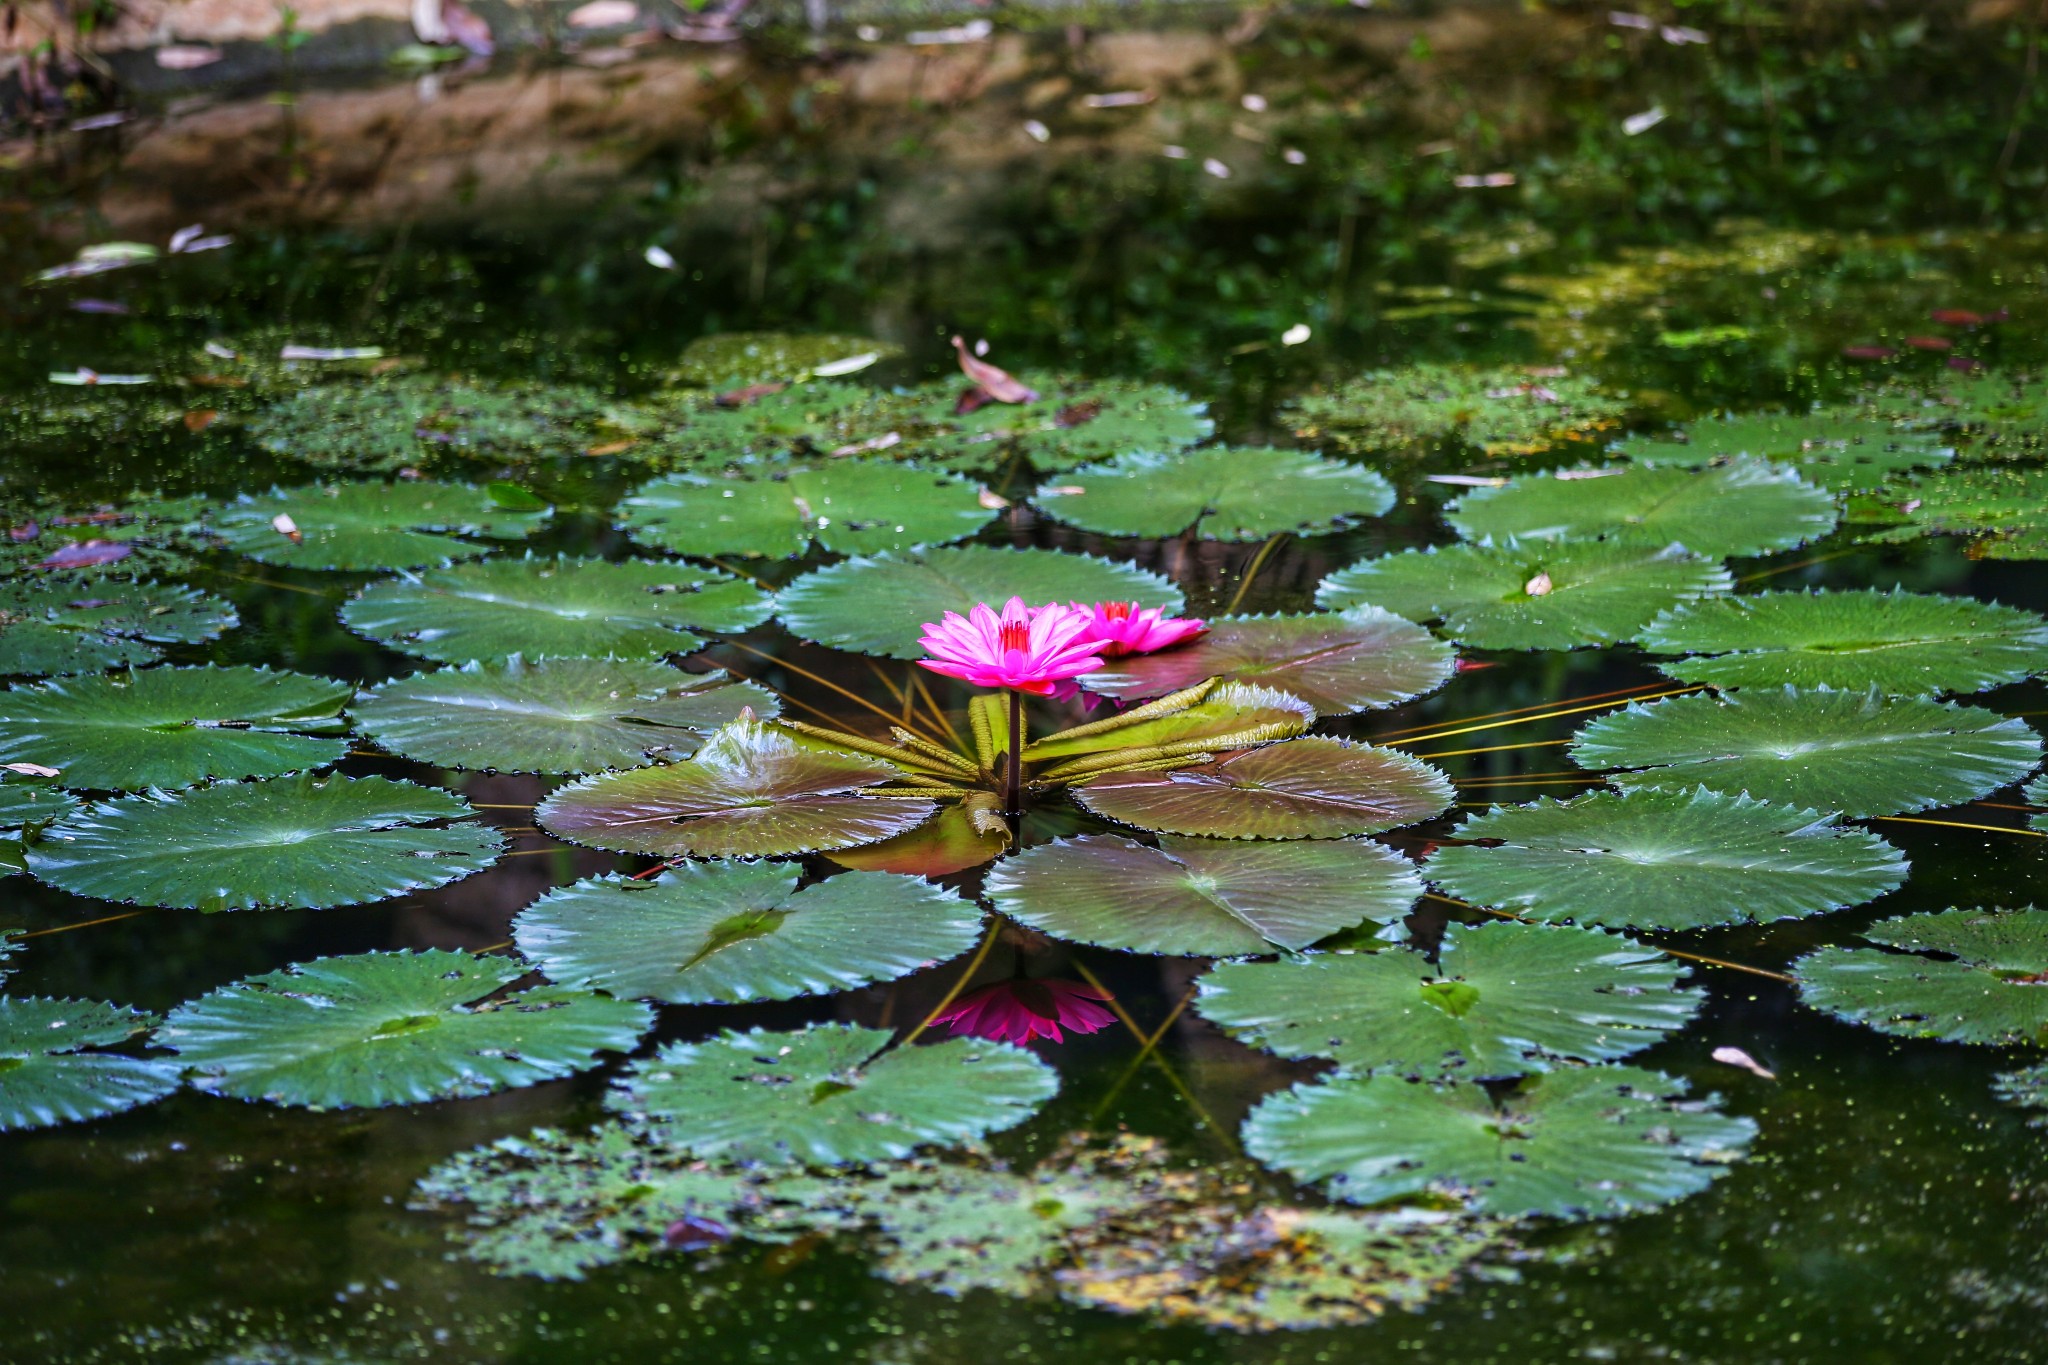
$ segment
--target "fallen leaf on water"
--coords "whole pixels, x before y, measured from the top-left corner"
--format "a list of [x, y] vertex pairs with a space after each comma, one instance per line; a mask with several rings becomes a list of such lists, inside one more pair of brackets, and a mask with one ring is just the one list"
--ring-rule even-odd
[[493, 33], [487, 21], [470, 10], [458, 0], [441, 0], [442, 18], [448, 38], [472, 55], [485, 57], [495, 54], [495, 43]]
[[659, 269], [672, 270], [676, 267], [675, 257], [660, 245], [650, 245], [645, 249], [643, 256], [647, 263]]
[[1100, 413], [1103, 407], [1101, 400], [1085, 400], [1064, 406], [1054, 416], [1054, 426], [1063, 429], [1075, 428], [1094, 420]]
[[1086, 491], [1085, 486], [1076, 484], [1050, 486], [1039, 490], [1039, 496], [1084, 496]]
[[204, 409], [187, 411], [183, 417], [183, 424], [188, 431], [196, 434], [203, 431], [215, 421], [219, 414], [217, 410]]
[[37, 567], [44, 569], [66, 569], [99, 566], [123, 560], [133, 553], [133, 544], [102, 539], [90, 539], [65, 545], [41, 560]]
[[1087, 95], [1080, 100], [1084, 107], [1092, 109], [1107, 109], [1143, 106], [1152, 103], [1156, 98], [1155, 92], [1139, 90], [1129, 90]]
[[2002, 309], [1993, 315], [1983, 314], [1970, 310], [1947, 308], [1931, 310], [1929, 319], [1943, 325], [1970, 327], [1980, 326], [1990, 322], [2003, 321], [2007, 311]]
[[1906, 346], [1916, 349], [1931, 351], [1945, 351], [1952, 348], [1953, 342], [1947, 338], [1931, 336], [1909, 336], [1904, 339]]
[[1627, 12], [1611, 11], [1608, 16], [1610, 25], [1646, 31], [1654, 30], [1657, 26], [1655, 21], [1648, 16]]
[[1312, 329], [1306, 323], [1298, 323], [1283, 332], [1280, 339], [1283, 345], [1294, 346], [1307, 342], [1312, 336]]
[[292, 517], [284, 513], [279, 513], [272, 520], [273, 528], [295, 544], [303, 543], [304, 538]]
[[1875, 345], [1850, 345], [1842, 348], [1841, 354], [1846, 358], [1860, 360], [1881, 360], [1891, 358], [1898, 353], [1894, 348]]
[[1025, 133], [1035, 141], [1041, 143], [1047, 142], [1051, 135], [1049, 128], [1039, 120], [1031, 119], [1024, 122], [1023, 127]]
[[632, 0], [591, 0], [571, 11], [566, 18], [570, 27], [587, 29], [615, 27], [633, 24], [640, 18], [639, 6]]
[[1660, 35], [1666, 42], [1673, 45], [1706, 44], [1711, 41], [1710, 35], [1700, 30], [1688, 27], [1667, 25], [1661, 28]]
[[221, 60], [224, 54], [220, 49], [196, 45], [174, 44], [156, 49], [153, 57], [160, 68], [179, 71], [196, 69], [211, 65]]
[[230, 360], [235, 360], [239, 358], [239, 353], [223, 344], [216, 341], [209, 340], [202, 346], [205, 353], [216, 358]]
[[1450, 485], [1470, 487], [1505, 487], [1508, 481], [1506, 478], [1450, 474], [1424, 476], [1428, 482]]
[[993, 401], [1011, 404], [1035, 402], [1039, 396], [1037, 392], [1013, 377], [1006, 371], [971, 354], [963, 338], [956, 334], [952, 339], [962, 372]]
[[1183, 146], [1169, 144], [1161, 148], [1162, 155], [1170, 159], [1186, 159], [1190, 152]]
[[935, 30], [914, 31], [906, 35], [904, 41], [910, 45], [948, 45], [980, 42], [990, 37], [993, 31], [993, 22], [983, 19], [978, 19], [957, 27]]
[[4, 770], [27, 776], [53, 778], [61, 775], [61, 769], [28, 762], [14, 762], [0, 765]]
[[1304, 152], [1297, 148], [1289, 147], [1282, 150], [1282, 158], [1287, 164], [1299, 166], [1305, 164], [1308, 158]]
[[1562, 469], [1554, 472], [1554, 478], [1567, 481], [1601, 478], [1618, 475], [1626, 472], [1626, 467], [1622, 466], [1581, 469]]
[[1649, 130], [1665, 120], [1666, 116], [1665, 110], [1659, 105], [1626, 118], [1622, 121], [1622, 128], [1625, 135], [1633, 137]]
[[1203, 163], [1203, 170], [1210, 175], [1219, 179], [1229, 179], [1232, 173], [1229, 166], [1216, 158], [1206, 158]]
[[988, 510], [995, 511], [1004, 510], [1011, 505], [1009, 501], [985, 487], [980, 487], [977, 493], [977, 500], [980, 506]]
[[1511, 187], [1516, 184], [1516, 174], [1507, 172], [1497, 172], [1481, 175], [1466, 175], [1454, 177], [1453, 183], [1456, 188], [1466, 189]]
[[1258, 113], [1265, 112], [1268, 108], [1268, 103], [1264, 96], [1254, 93], [1247, 93], [1240, 97], [1240, 106], [1249, 112]]
[[103, 374], [85, 367], [81, 367], [69, 372], [50, 372], [49, 382], [72, 386], [100, 386], [139, 385], [151, 382], [151, 376], [126, 374]]
[[748, 406], [762, 398], [782, 392], [790, 386], [785, 382], [769, 382], [750, 385], [720, 393], [713, 399], [716, 406], [727, 408], [739, 408]]
[[1964, 372], [1973, 372], [1984, 368], [1984, 363], [1974, 358], [1961, 356], [1951, 356], [1946, 362], [1948, 369]]
[[829, 453], [835, 457], [842, 457], [887, 449], [901, 443], [902, 438], [900, 433], [892, 431], [880, 436], [836, 448]]
[[32, 520], [9, 528], [8, 535], [11, 542], [22, 543], [36, 539], [40, 536], [42, 528], [38, 522]]
[[71, 310], [86, 314], [107, 315], [128, 315], [132, 310], [128, 305], [116, 301], [93, 298], [81, 298], [71, 302], [69, 306]]
[[283, 361], [314, 361], [321, 362], [375, 359], [382, 357], [385, 353], [381, 347], [319, 347], [294, 344], [287, 344], [281, 348], [279, 359]]
[[1554, 585], [1552, 578], [1547, 572], [1540, 571], [1523, 585], [1525, 594], [1530, 597], [1546, 596], [1553, 591]]
[[1763, 1079], [1776, 1080], [1775, 1073], [1763, 1067], [1742, 1049], [1728, 1046], [1713, 1049], [1711, 1057], [1716, 1062], [1746, 1070]]

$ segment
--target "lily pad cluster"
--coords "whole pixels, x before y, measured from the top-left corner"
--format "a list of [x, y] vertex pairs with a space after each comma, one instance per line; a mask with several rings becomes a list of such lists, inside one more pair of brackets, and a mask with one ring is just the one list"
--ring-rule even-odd
[[1490, 456], [1536, 454], [1562, 442], [1583, 441], [1618, 425], [1632, 407], [1626, 395], [1608, 393], [1582, 377], [1507, 368], [1469, 368], [1450, 365], [1424, 364], [1360, 375], [1325, 392], [1297, 399], [1287, 411], [1298, 435], [1310, 440], [1327, 439], [1348, 452], [1400, 452], [1451, 441], [1474, 446]]

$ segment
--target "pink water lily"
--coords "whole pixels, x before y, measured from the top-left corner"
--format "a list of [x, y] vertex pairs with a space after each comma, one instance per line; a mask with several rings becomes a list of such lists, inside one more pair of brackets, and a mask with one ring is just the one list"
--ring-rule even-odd
[[1097, 603], [1091, 608], [1075, 606], [1091, 614], [1091, 625], [1102, 655], [1110, 657], [1156, 652], [1199, 636], [1208, 630], [1207, 622], [1200, 619], [1167, 617], [1161, 608], [1140, 608], [1137, 602], [1112, 601]]
[[932, 657], [918, 661], [924, 668], [983, 687], [997, 687], [1043, 696], [1051, 694], [1059, 681], [1102, 668], [1091, 611], [1085, 608], [1055, 604], [1030, 609], [1021, 598], [1011, 597], [999, 614], [986, 604], [976, 604], [966, 617], [948, 611], [941, 623], [925, 623], [920, 643]]
[[1093, 1033], [1114, 1021], [1115, 1015], [1102, 1005], [1111, 997], [1086, 986], [1066, 980], [1017, 978], [978, 989], [961, 997], [950, 1010], [934, 1018], [934, 1023], [948, 1025], [955, 1035], [966, 1034], [1007, 1042], [1026, 1043], [1038, 1036], [1064, 1043], [1063, 1028], [1078, 1034]]

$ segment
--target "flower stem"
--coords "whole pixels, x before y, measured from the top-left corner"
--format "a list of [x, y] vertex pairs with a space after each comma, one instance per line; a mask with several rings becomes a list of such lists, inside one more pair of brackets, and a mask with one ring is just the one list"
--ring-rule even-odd
[[1005, 813], [1015, 831], [1018, 822], [1021, 799], [1021, 761], [1023, 710], [1021, 692], [1012, 688], [1009, 692], [1009, 748], [1005, 797]]

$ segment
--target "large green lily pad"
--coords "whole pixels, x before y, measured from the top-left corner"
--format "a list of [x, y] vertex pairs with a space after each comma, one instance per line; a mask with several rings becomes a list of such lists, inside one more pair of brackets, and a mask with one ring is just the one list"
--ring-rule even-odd
[[98, 803], [48, 828], [29, 852], [29, 870], [39, 879], [73, 893], [121, 902], [216, 911], [279, 908], [320, 908], [375, 901], [447, 884], [488, 867], [503, 846], [502, 835], [463, 818], [473, 813], [467, 803], [441, 790], [384, 778], [299, 775], [168, 792], [157, 791]]
[[1739, 459], [1703, 470], [1636, 466], [1523, 475], [1501, 486], [1477, 489], [1451, 506], [1446, 517], [1460, 535], [1472, 540], [1614, 540], [1662, 547], [1676, 542], [1702, 556], [1754, 555], [1793, 548], [1826, 534], [1837, 522], [1834, 496], [1768, 461]]
[[60, 769], [62, 785], [80, 790], [132, 790], [188, 786], [210, 778], [270, 776], [331, 764], [345, 754], [347, 724], [340, 712], [354, 691], [348, 683], [255, 667], [209, 667], [165, 668], [55, 681], [0, 693], [0, 762], [30, 762]]
[[1865, 830], [1844, 827], [1819, 812], [1700, 789], [1596, 792], [1563, 803], [1545, 798], [1531, 805], [1498, 807], [1467, 820], [1454, 831], [1457, 843], [1439, 849], [1424, 866], [1427, 877], [1454, 896], [1535, 919], [1627, 928], [1678, 930], [1749, 921], [1793, 918], [1864, 903], [1903, 884], [1908, 864], [1891, 845]]
[[162, 645], [199, 643], [216, 638], [238, 622], [231, 604], [191, 588], [135, 580], [67, 578], [0, 582], [0, 675], [31, 677], [91, 673], [110, 668], [151, 664], [162, 657]]
[[1082, 679], [1089, 690], [1117, 697], [1146, 697], [1172, 692], [1218, 675], [1295, 695], [1325, 716], [1393, 706], [1436, 689], [1455, 672], [1456, 654], [1419, 625], [1376, 607], [1360, 606], [1342, 612], [1221, 618], [1211, 622], [1208, 633], [1189, 643], [1151, 654], [1120, 657]]
[[236, 981], [171, 1012], [159, 1040], [174, 1049], [194, 1086], [221, 1095], [317, 1109], [387, 1106], [484, 1095], [563, 1077], [596, 1065], [599, 1051], [629, 1052], [653, 1022], [653, 1011], [643, 1004], [548, 985], [507, 993], [531, 969], [516, 959], [436, 950], [329, 957]]
[[115, 1005], [79, 1000], [0, 996], [0, 1132], [44, 1127], [96, 1118], [153, 1102], [178, 1088], [178, 1064], [165, 1058], [139, 1058], [102, 1051], [149, 1032], [155, 1017]]
[[530, 510], [505, 506], [485, 488], [421, 480], [415, 482], [315, 484], [239, 499], [215, 511], [206, 524], [228, 547], [265, 563], [304, 569], [379, 570], [437, 566], [487, 553], [493, 547], [480, 541], [523, 539], [545, 524], [552, 509]]
[[1528, 1078], [1497, 1103], [1485, 1088], [1469, 1082], [1440, 1087], [1391, 1077], [1341, 1077], [1324, 1084], [1300, 1085], [1270, 1097], [1255, 1109], [1243, 1127], [1247, 1152], [1303, 1181], [1325, 1182], [1333, 1197], [1360, 1204], [1434, 1194], [1460, 1199], [1476, 1211], [1499, 1216], [1612, 1217], [1651, 1209], [1704, 1190], [1743, 1154], [1757, 1129], [1752, 1121], [1719, 1113], [1713, 1102], [1684, 1101], [1684, 1083], [1665, 1074], [1625, 1066], [1607, 1065], [1554, 1071]]
[[692, 675], [656, 661], [567, 658], [528, 663], [516, 655], [503, 663], [478, 663], [397, 679], [366, 692], [351, 708], [362, 732], [393, 752], [445, 768], [578, 774], [670, 761], [694, 755], [706, 734], [738, 718], [743, 709], [771, 719], [779, 709], [779, 699], [764, 689], [717, 671]]
[[853, 555], [947, 543], [975, 534], [993, 515], [975, 485], [947, 474], [884, 463], [844, 462], [819, 466], [793, 466], [766, 474], [671, 474], [644, 483], [620, 503], [619, 520], [639, 542], [688, 555], [797, 556], [815, 543], [833, 553]]
[[1499, 922], [1473, 927], [1447, 927], [1437, 964], [1407, 947], [1221, 964], [1204, 976], [1196, 1008], [1245, 1042], [1290, 1058], [1329, 1058], [1347, 1072], [1436, 1080], [1502, 1077], [1554, 1069], [1575, 1062], [1610, 1061], [1644, 1049], [1686, 1024], [1700, 1007], [1700, 994], [1676, 986], [1683, 966], [1655, 950], [1602, 931]]
[[690, 652], [704, 642], [693, 630], [742, 631], [765, 621], [773, 610], [772, 599], [749, 583], [722, 572], [673, 561], [525, 557], [485, 561], [374, 583], [342, 607], [342, 621], [353, 630], [408, 653], [449, 661], [599, 657], [647, 659]]
[[1898, 589], [1761, 593], [1681, 606], [1659, 617], [1639, 636], [1642, 647], [1655, 654], [1693, 656], [1658, 662], [1659, 669], [1680, 681], [1727, 687], [1786, 684], [1907, 695], [1972, 692], [2019, 681], [2048, 669], [2048, 620], [2034, 613], [1970, 599], [1907, 593]]
[[2042, 742], [2025, 722], [1982, 709], [1910, 698], [1786, 687], [1671, 698], [1603, 715], [1579, 731], [1569, 751], [1574, 762], [1591, 769], [1616, 769], [1607, 780], [1625, 789], [1652, 787], [1687, 790], [1696, 786], [1859, 818], [1909, 812], [1975, 800], [2028, 776], [2042, 759]]
[[965, 615], [979, 602], [998, 608], [1014, 595], [1031, 604], [1132, 600], [1176, 614], [1184, 604], [1181, 594], [1167, 579], [1128, 563], [1048, 550], [1023, 550], [975, 545], [880, 555], [851, 560], [804, 575], [778, 594], [778, 612], [786, 628], [804, 639], [847, 650], [906, 659], [920, 658], [922, 623], [940, 621], [948, 610]]
[[1439, 620], [1443, 635], [1481, 649], [1569, 649], [1631, 640], [1661, 612], [1677, 604], [1731, 591], [1733, 581], [1722, 563], [1697, 557], [1678, 545], [1655, 547], [1627, 543], [1531, 541], [1494, 545], [1456, 545], [1404, 551], [1356, 564], [1325, 579], [1317, 592], [1317, 605], [1341, 611], [1369, 604], [1417, 621]]
[[1256, 540], [1285, 531], [1304, 536], [1328, 533], [1385, 513], [1396, 500], [1392, 485], [1377, 472], [1322, 459], [1309, 452], [1269, 448], [1216, 447], [1171, 454], [1147, 450], [1121, 455], [1107, 463], [1080, 468], [1038, 488], [1033, 501], [1060, 520], [1083, 529], [1116, 536], [1165, 537], [1195, 528], [1204, 539]]
[[1829, 946], [1800, 959], [1793, 968], [1806, 1004], [1890, 1034], [1996, 1046], [2048, 1046], [2048, 910], [1956, 909], [1887, 919], [1863, 931], [1862, 937], [1893, 950]]
[[851, 872], [798, 890], [798, 870], [793, 865], [749, 862], [679, 864], [644, 882], [605, 875], [558, 889], [523, 910], [513, 925], [518, 949], [558, 982], [676, 1003], [742, 1002], [831, 994], [901, 977], [973, 948], [984, 918], [978, 906], [922, 879], [880, 872]]
[[919, 825], [938, 809], [932, 800], [912, 792], [877, 789], [904, 772], [877, 759], [802, 742], [746, 716], [712, 734], [692, 760], [588, 778], [557, 790], [537, 808], [538, 822], [561, 838], [615, 851], [703, 857], [775, 856], [844, 848], [878, 842]]
[[1433, 818], [1449, 807], [1454, 793], [1449, 779], [1431, 765], [1404, 753], [1329, 737], [1309, 737], [1225, 755], [1209, 763], [1170, 770], [1116, 773], [1084, 781], [1073, 790], [1081, 804], [1096, 815], [1149, 830], [1225, 839], [1329, 839], [1380, 832]]
[[997, 864], [986, 879], [985, 894], [1001, 913], [1056, 937], [1146, 953], [1216, 956], [1300, 949], [1365, 920], [1390, 922], [1409, 912], [1423, 888], [1411, 862], [1382, 845], [1358, 839], [1269, 842], [1162, 837], [1156, 848], [1116, 835], [1087, 835], [1038, 845]]
[[1470, 369], [1453, 365], [1425, 364], [1363, 374], [1324, 393], [1300, 398], [1287, 412], [1297, 434], [1310, 439], [1327, 438], [1346, 451], [1396, 451], [1423, 443], [1452, 440], [1472, 444], [1493, 455], [1534, 454], [1564, 441], [1582, 440], [1618, 424], [1631, 407], [1625, 396], [1605, 393], [1584, 378], [1548, 375], [1540, 377], [1512, 368]]
[[797, 1032], [726, 1032], [701, 1043], [666, 1044], [654, 1057], [633, 1064], [611, 1097], [612, 1107], [658, 1121], [667, 1139], [702, 1156], [775, 1164], [831, 1165], [905, 1157], [921, 1146], [958, 1144], [1022, 1123], [1058, 1090], [1057, 1074], [1022, 1048], [970, 1037], [883, 1052], [893, 1037], [888, 1030], [823, 1023]]
[[1747, 457], [1766, 459], [1793, 469], [1807, 482], [1839, 493], [1876, 489], [1897, 473], [1945, 464], [1955, 451], [1937, 432], [1891, 423], [1856, 409], [1821, 409], [1803, 414], [1775, 413], [1709, 418], [1689, 423], [1671, 438], [1630, 437], [1615, 448], [1639, 464], [1697, 468]]

